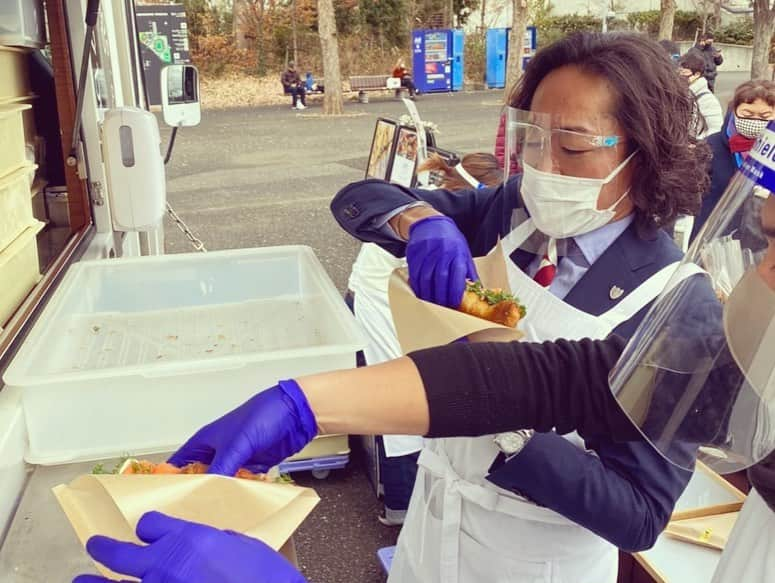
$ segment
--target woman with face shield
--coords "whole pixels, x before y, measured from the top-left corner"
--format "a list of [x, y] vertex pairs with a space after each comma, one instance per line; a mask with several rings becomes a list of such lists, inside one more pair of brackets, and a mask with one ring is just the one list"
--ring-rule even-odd
[[[331, 204], [334, 215], [346, 230], [360, 239], [375, 242], [397, 256], [407, 256], [411, 288], [420, 299], [451, 307], [459, 307], [466, 281], [477, 277], [471, 256], [483, 256], [500, 243], [505, 255], [510, 288], [528, 308], [523, 328], [531, 340], [603, 338], [613, 332], [629, 338], [676, 268], [681, 253], [662, 229], [680, 214], [696, 214], [700, 193], [706, 189], [706, 147], [689, 141], [692, 101], [661, 46], [640, 35], [587, 33], [570, 36], [537, 53], [514, 91], [508, 116], [507, 148], [518, 156], [523, 173], [506, 179], [499, 188], [458, 192], [413, 190], [372, 180], [353, 184], [340, 191]], [[631, 551], [650, 547], [667, 521], [691, 473], [673, 466], [645, 444], [522, 431], [470, 440], [432, 440], [421, 453], [417, 481], [389, 581], [493, 581], [552, 581], [560, 571], [564, 581], [615, 581], [617, 570], [617, 547]]]
[[775, 83], [767, 80], [752, 80], [744, 83], [736, 89], [720, 132], [708, 136], [707, 143], [712, 150], [711, 179], [710, 188], [703, 196], [701, 209], [695, 219], [692, 234], [692, 239], [696, 236], [719, 201], [729, 182], [748, 155], [755, 141], [767, 125], [769, 120], [775, 119]]

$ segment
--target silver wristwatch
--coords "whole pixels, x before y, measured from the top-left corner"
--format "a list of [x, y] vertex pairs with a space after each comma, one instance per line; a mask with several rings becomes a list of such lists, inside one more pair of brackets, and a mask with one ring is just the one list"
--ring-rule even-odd
[[534, 434], [534, 431], [530, 429], [524, 429], [511, 432], [506, 432], [498, 434], [493, 438], [496, 445], [505, 455], [508, 460], [520, 453], [522, 451]]

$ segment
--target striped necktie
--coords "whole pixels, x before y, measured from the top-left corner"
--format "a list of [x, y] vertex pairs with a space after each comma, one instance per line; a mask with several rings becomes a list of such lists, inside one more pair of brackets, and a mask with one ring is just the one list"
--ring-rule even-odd
[[557, 245], [555, 239], [549, 239], [546, 252], [543, 256], [538, 269], [533, 278], [539, 285], [548, 288], [555, 277], [557, 267]]

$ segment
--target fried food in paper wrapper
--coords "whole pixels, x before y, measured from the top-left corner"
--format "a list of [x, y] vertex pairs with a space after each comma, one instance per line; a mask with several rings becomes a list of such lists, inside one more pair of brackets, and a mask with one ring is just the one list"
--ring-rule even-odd
[[[121, 540], [142, 544], [135, 535], [135, 528], [142, 515], [153, 510], [183, 519], [238, 532], [259, 539], [294, 560], [291, 536], [320, 500], [313, 490], [289, 484], [275, 483], [213, 475], [119, 475], [81, 475], [69, 484], [57, 486], [52, 490], [83, 546], [93, 535], [102, 535]], [[97, 564], [99, 571], [105, 576], [116, 580], [125, 579]]]
[[[523, 338], [523, 333], [518, 329], [503, 325], [462, 312], [418, 299], [413, 292], [408, 282], [408, 275], [406, 269], [397, 269], [391, 276], [388, 289], [390, 305], [398, 339], [404, 353], [431, 347], [444, 345], [465, 337], [470, 341], [480, 342], [491, 341], [515, 341]], [[510, 294], [504, 254], [499, 243], [486, 257], [475, 258], [475, 262], [482, 286], [490, 290], [502, 290], [504, 294]]]

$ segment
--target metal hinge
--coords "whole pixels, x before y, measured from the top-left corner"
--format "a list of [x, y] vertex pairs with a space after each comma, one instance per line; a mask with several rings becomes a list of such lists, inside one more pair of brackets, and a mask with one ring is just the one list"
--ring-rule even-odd
[[101, 182], [97, 181], [98, 182], [90, 182], [90, 192], [93, 203], [97, 206], [103, 206], [105, 203], [105, 199], [103, 193], [103, 187]]

